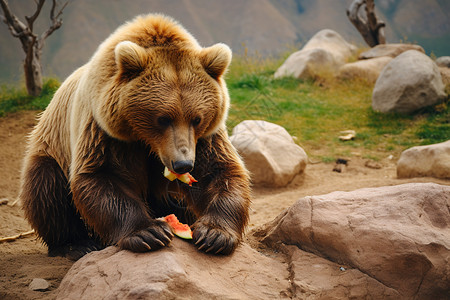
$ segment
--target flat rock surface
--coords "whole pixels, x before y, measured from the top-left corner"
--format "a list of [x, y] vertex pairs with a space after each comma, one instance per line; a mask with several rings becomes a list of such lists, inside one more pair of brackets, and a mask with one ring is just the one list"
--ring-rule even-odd
[[364, 79], [370, 82], [375, 83], [384, 67], [393, 59], [393, 58], [385, 56], [375, 58], [356, 61], [357, 62], [348, 63], [342, 66], [339, 71], [338, 77], [348, 79], [354, 79], [359, 78]]
[[393, 58], [408, 50], [415, 50], [420, 52], [425, 53], [424, 49], [419, 45], [411, 44], [407, 44], [397, 43], [391, 44], [380, 44], [376, 46], [371, 48], [368, 50], [363, 52], [359, 55], [359, 59], [372, 59], [372, 58], [388, 56]]
[[286, 268], [279, 262], [264, 256], [243, 243], [232, 256], [216, 256], [204, 254], [198, 251], [194, 245], [176, 238], [172, 242], [170, 247], [154, 252], [142, 254], [138, 254], [127, 251], [119, 251], [114, 246], [87, 255], [74, 264], [60, 285], [57, 299], [275, 299], [285, 295], [288, 287], [287, 274]]

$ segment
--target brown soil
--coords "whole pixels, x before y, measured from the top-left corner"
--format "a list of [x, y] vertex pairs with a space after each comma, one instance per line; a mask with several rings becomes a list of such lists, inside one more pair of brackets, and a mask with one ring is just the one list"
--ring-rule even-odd
[[[353, 158], [348, 162], [348, 166], [340, 173], [332, 171], [335, 164], [313, 163], [308, 165], [305, 173], [296, 177], [288, 187], [275, 189], [271, 188], [255, 187], [251, 211], [250, 230], [271, 220], [301, 197], [309, 195], [319, 195], [338, 190], [347, 191], [365, 187], [373, 187], [400, 184], [410, 182], [434, 182], [450, 186], [450, 181], [430, 178], [396, 179], [396, 158], [390, 160], [387, 153], [386, 158], [378, 163], [379, 169], [366, 166], [367, 161], [361, 158]], [[56, 290], [62, 279], [74, 262], [64, 258], [52, 258], [47, 256], [46, 249], [34, 234], [11, 242], [0, 243], [0, 299], [54, 299], [56, 295]], [[8, 199], [8, 204], [0, 205], [0, 237], [6, 237], [31, 230], [31, 228], [25, 220], [19, 204], [12, 205], [18, 194], [21, 163], [25, 149], [26, 138], [35, 123], [37, 112], [19, 112], [0, 119], [0, 187], [0, 199]], [[33, 278], [44, 278], [52, 285], [48, 291], [32, 291], [28, 287]]]

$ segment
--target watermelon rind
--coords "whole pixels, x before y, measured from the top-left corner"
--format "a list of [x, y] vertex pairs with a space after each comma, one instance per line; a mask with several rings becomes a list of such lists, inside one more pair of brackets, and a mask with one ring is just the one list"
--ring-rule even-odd
[[175, 180], [177, 177], [177, 175], [169, 170], [167, 167], [165, 167], [164, 172], [164, 176], [171, 181]]
[[192, 232], [189, 226], [178, 221], [177, 217], [173, 214], [171, 214], [163, 218], [168, 223], [170, 227], [172, 232], [177, 236], [184, 239], [192, 239]]
[[192, 231], [190, 230], [187, 230], [183, 231], [173, 231], [174, 234], [179, 237], [183, 239], [192, 239]]

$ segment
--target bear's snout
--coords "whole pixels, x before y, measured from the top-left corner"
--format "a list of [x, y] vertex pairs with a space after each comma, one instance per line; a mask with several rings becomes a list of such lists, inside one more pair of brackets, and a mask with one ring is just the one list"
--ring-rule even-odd
[[178, 161], [172, 162], [172, 167], [174, 172], [179, 174], [183, 174], [192, 171], [192, 170], [194, 166], [194, 162], [191, 160], [180, 160]]

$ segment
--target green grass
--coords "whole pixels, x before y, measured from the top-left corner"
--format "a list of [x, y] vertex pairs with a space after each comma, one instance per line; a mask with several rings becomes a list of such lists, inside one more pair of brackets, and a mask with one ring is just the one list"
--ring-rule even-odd
[[41, 110], [45, 109], [53, 96], [54, 93], [60, 85], [60, 82], [56, 79], [50, 78], [45, 80], [42, 90], [41, 94], [37, 97], [33, 97], [28, 95], [25, 87], [20, 87], [10, 86], [4, 85], [0, 86], [0, 116], [4, 116], [9, 113], [15, 112], [21, 110]]
[[[328, 162], [337, 157], [358, 155], [376, 160], [392, 155], [397, 156], [404, 150], [415, 145], [438, 143], [450, 139], [450, 113], [448, 102], [425, 109], [413, 115], [385, 114], [373, 111], [371, 107], [373, 84], [360, 80], [337, 80], [327, 75], [308, 81], [291, 78], [274, 79], [273, 74], [284, 59], [268, 59], [264, 60], [240, 58], [235, 58], [231, 66], [231, 72], [226, 76], [232, 103], [228, 123], [230, 130], [241, 121], [247, 119], [261, 119], [278, 124], [287, 129], [290, 134], [298, 137], [298, 142], [310, 156]], [[340, 131], [354, 129], [357, 133], [355, 140], [343, 142], [338, 139]]]

